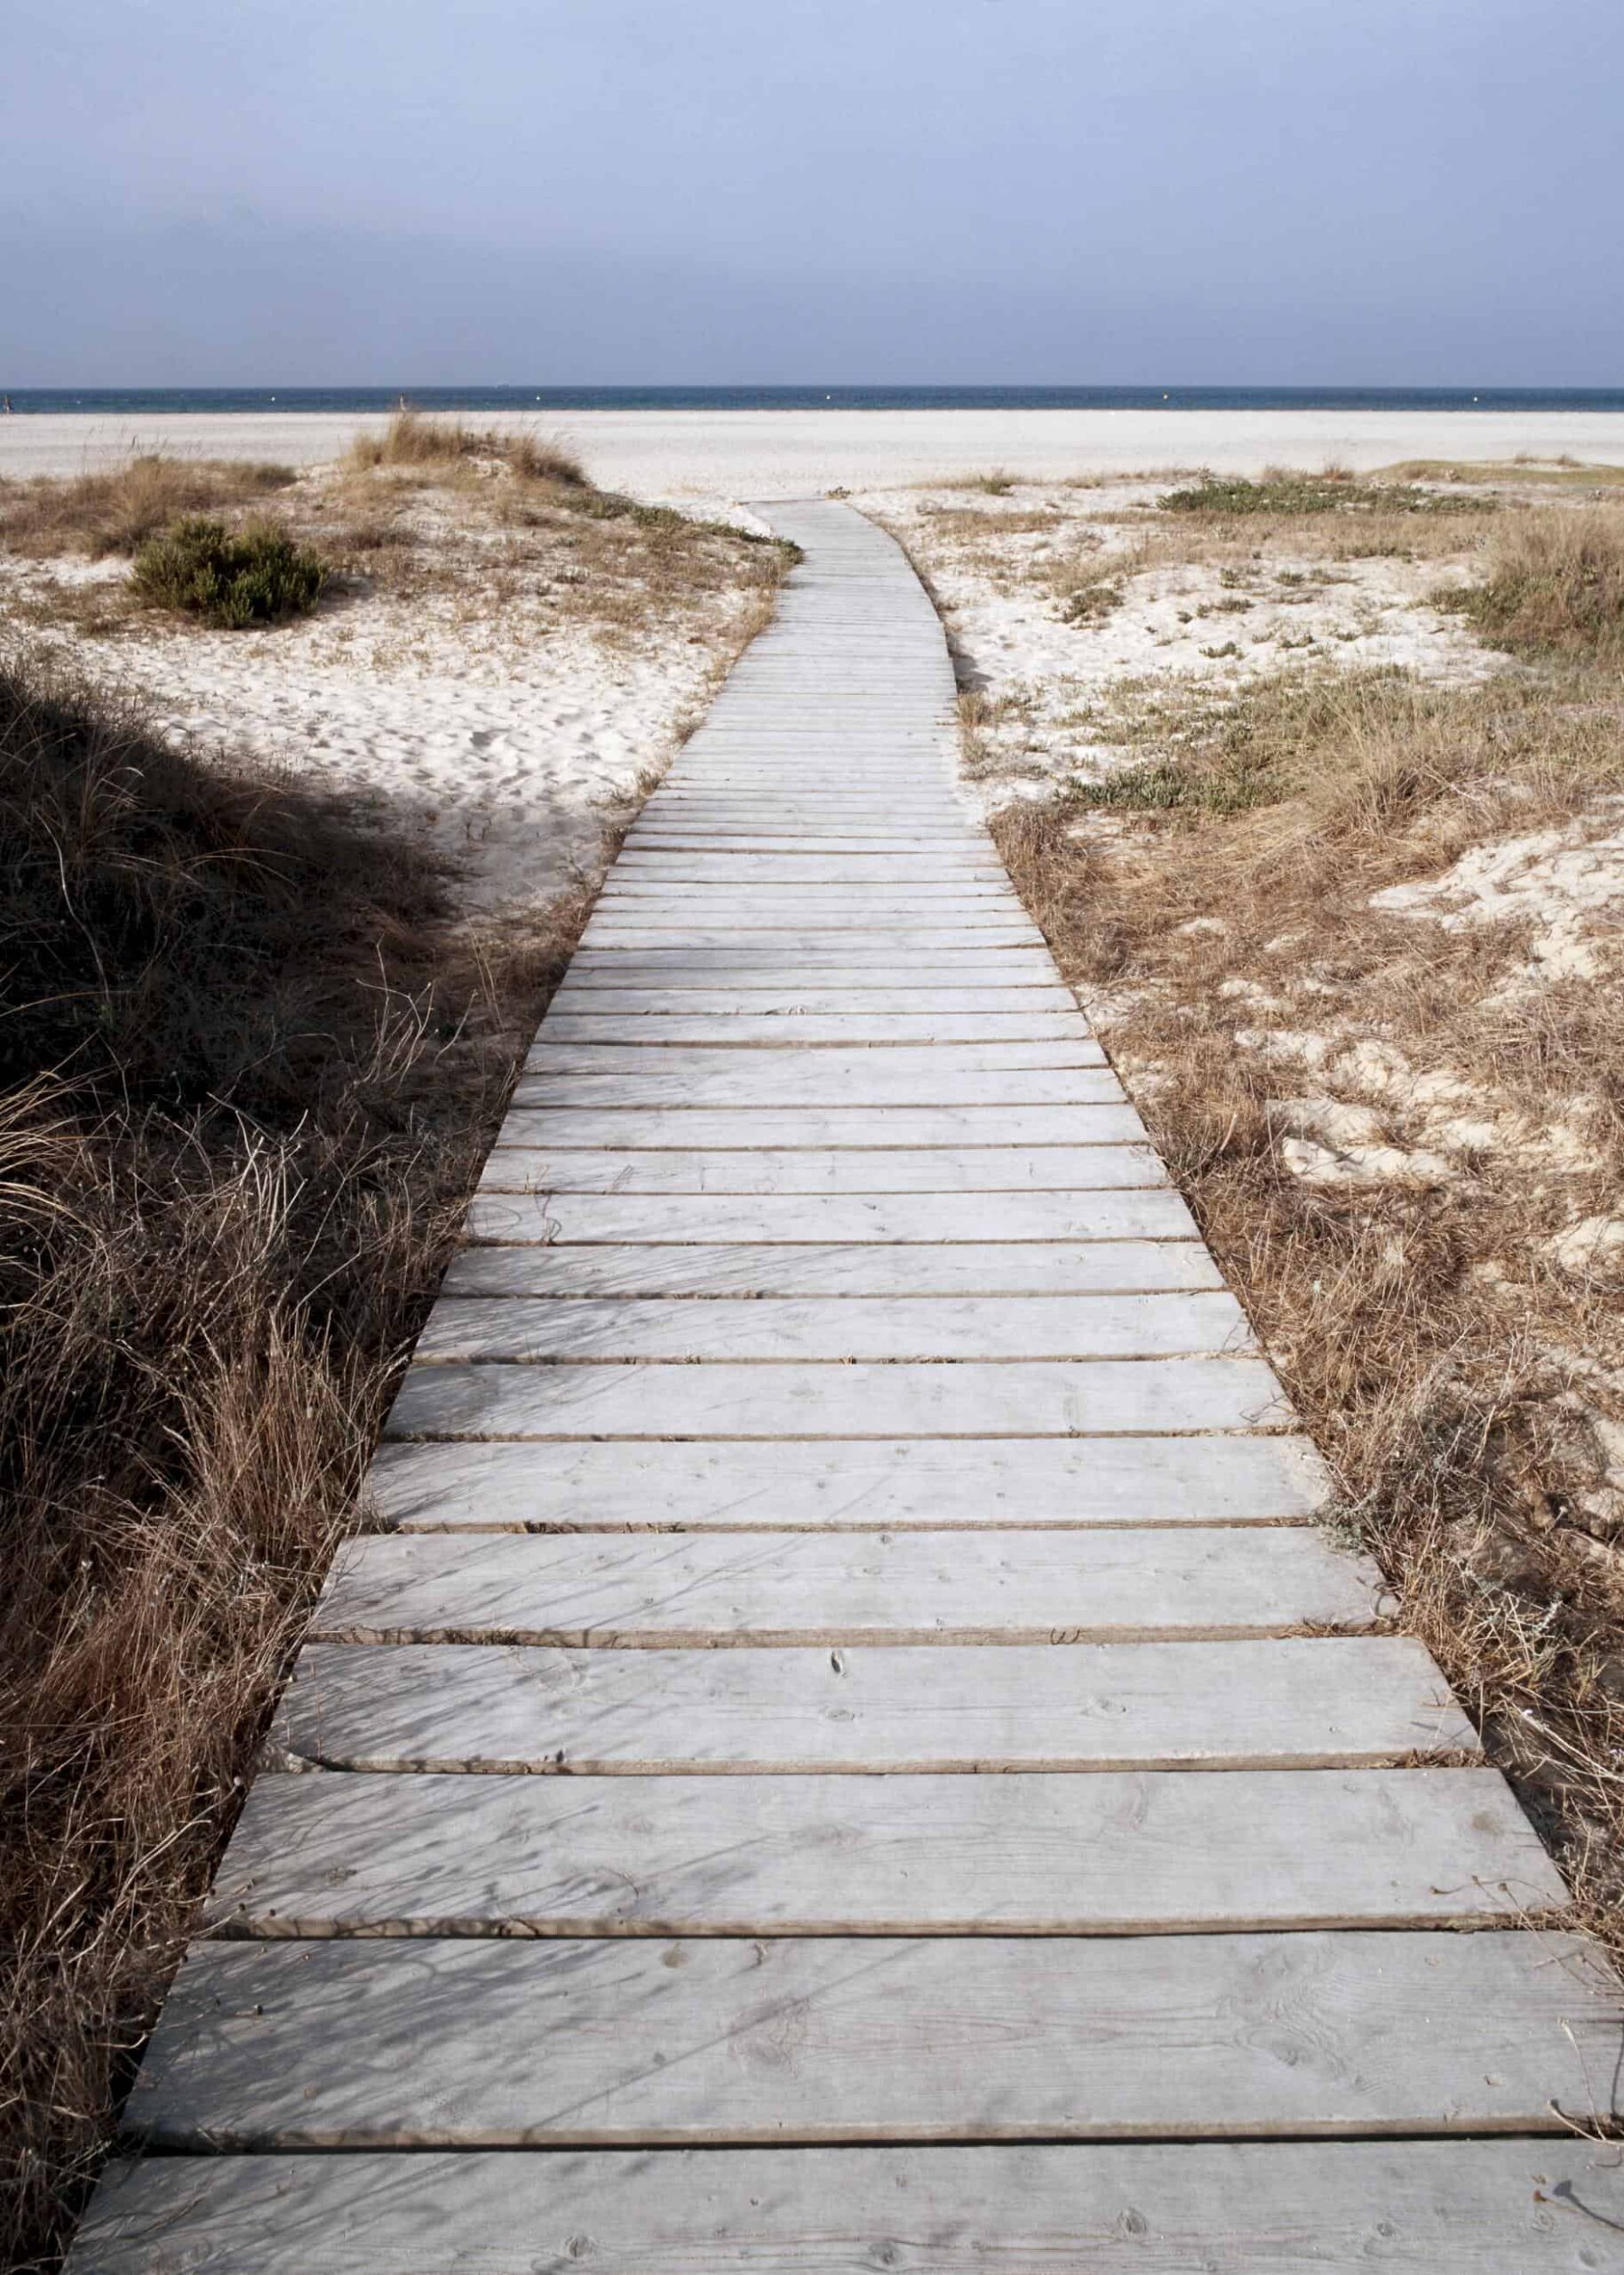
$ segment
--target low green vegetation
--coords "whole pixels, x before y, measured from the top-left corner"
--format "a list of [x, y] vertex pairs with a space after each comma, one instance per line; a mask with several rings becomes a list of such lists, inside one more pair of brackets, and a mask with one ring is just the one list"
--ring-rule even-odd
[[1197, 483], [1164, 493], [1158, 502], [1162, 511], [1215, 520], [1246, 516], [1301, 517], [1365, 513], [1453, 514], [1493, 511], [1494, 502], [1485, 498], [1449, 496], [1412, 484], [1392, 483], [1362, 483], [1338, 473], [1266, 475], [1259, 481], [1205, 474]]
[[1061, 615], [1063, 621], [1073, 626], [1087, 626], [1103, 621], [1121, 605], [1125, 596], [1123, 586], [1115, 582], [1103, 579], [1080, 585], [1071, 591], [1062, 604]]
[[234, 533], [222, 523], [205, 516], [187, 516], [147, 539], [137, 550], [130, 579], [131, 594], [145, 604], [179, 611], [217, 628], [239, 629], [310, 613], [327, 583], [328, 570], [320, 557], [271, 524], [251, 523]]

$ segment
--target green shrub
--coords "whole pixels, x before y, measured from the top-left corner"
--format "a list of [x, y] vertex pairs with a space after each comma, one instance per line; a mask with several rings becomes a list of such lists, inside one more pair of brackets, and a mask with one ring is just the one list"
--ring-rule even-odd
[[327, 567], [315, 555], [297, 546], [286, 533], [269, 524], [251, 524], [235, 533], [211, 518], [195, 516], [179, 519], [139, 546], [130, 579], [130, 589], [139, 601], [195, 615], [211, 626], [230, 629], [278, 621], [313, 611], [327, 580]]

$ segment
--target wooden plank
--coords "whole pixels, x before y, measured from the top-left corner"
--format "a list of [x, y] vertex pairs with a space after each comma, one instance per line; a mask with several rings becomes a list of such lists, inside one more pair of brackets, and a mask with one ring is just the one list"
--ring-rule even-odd
[[705, 2150], [171, 2157], [110, 2167], [69, 2263], [73, 2275], [509, 2275], [585, 2263], [617, 2275], [830, 2275], [833, 2270], [913, 2268], [927, 2275], [1122, 2275], [1132, 2265], [1142, 2275], [1588, 2275], [1624, 2264], [1624, 2165], [1613, 2148], [1546, 2136], [1542, 2139], [737, 2150], [721, 2157]]
[[1222, 1283], [1205, 1246], [1193, 1241], [968, 1243], [943, 1246], [697, 1244], [670, 1247], [629, 1244], [474, 1246], [454, 1254], [442, 1285], [446, 1295], [682, 1297], [908, 1297], [1079, 1295], [1215, 1289]]
[[[872, 1064], [848, 1067], [829, 1052], [781, 1053], [762, 1051], [741, 1064], [737, 1053], [719, 1054], [729, 1062], [707, 1072], [681, 1074], [654, 1064], [619, 1073], [523, 1073], [513, 1093], [515, 1106], [543, 1109], [569, 1106], [666, 1106], [680, 1110], [763, 1106], [943, 1106], [1044, 1105], [1077, 1106], [1122, 1101], [1123, 1094], [1115, 1074], [1103, 1066], [963, 1071], [893, 1063], [893, 1053], [868, 1053]], [[935, 1054], [921, 1051], [904, 1055], [927, 1063]]]
[[1480, 1759], [1478, 1740], [1424, 1649], [1409, 1638], [1380, 1637], [1054, 1646], [625, 1650], [453, 1645], [307, 1645], [273, 1726], [274, 1744], [295, 1759], [334, 1769], [524, 1774], [863, 1774], [1381, 1766], [1443, 1753]]
[[681, 998], [656, 998], [618, 1011], [581, 1011], [554, 1007], [540, 1031], [549, 1041], [579, 1042], [637, 1042], [649, 1046], [697, 1043], [743, 1047], [792, 1043], [799, 1047], [992, 1041], [1081, 1040], [1089, 1031], [1081, 1013], [1042, 1007], [1028, 1012], [996, 1010], [955, 1015], [948, 1012], [866, 1014], [850, 1010], [832, 1015], [729, 1010], [683, 1010]]
[[702, 1109], [697, 1108], [514, 1109], [506, 1116], [496, 1141], [499, 1145], [625, 1149], [787, 1148], [853, 1145], [894, 1150], [940, 1145], [1122, 1144], [1144, 1140], [1146, 1133], [1134, 1108], [1124, 1101], [1063, 1107], [1001, 1107], [983, 1106]]
[[488, 1158], [478, 1183], [481, 1191], [547, 1193], [561, 1192], [787, 1193], [1133, 1190], [1163, 1186], [1166, 1177], [1158, 1158], [1148, 1145], [1031, 1148], [639, 1150], [630, 1151], [541, 1150], [499, 1145]]
[[131, 2129], [167, 2146], [250, 2148], [1143, 2138], [1563, 2131], [1562, 2108], [1583, 2111], [1616, 2056], [1619, 2003], [1573, 1935], [1333, 1932], [1280, 1935], [1078, 1938], [692, 1940], [688, 1942], [383, 1939], [195, 1945], [179, 1972], [125, 2111]]
[[839, 1529], [1304, 1523], [1328, 1502], [1330, 1481], [1308, 1441], [1299, 1438], [1154, 1438], [1075, 1441], [972, 1441], [627, 1443], [385, 1443], [369, 1472], [369, 1503], [378, 1521], [409, 1529], [719, 1530], [809, 1527]]
[[657, 850], [629, 843], [623, 850], [604, 888], [618, 893], [699, 885], [736, 886], [742, 879], [752, 886], [776, 889], [893, 887], [910, 892], [933, 887], [954, 893], [963, 888], [991, 888], [1007, 897], [1014, 893], [1007, 872], [988, 849], [976, 853], [893, 850], [887, 851], [820, 851], [793, 839], [716, 851], [674, 847]]
[[817, 988], [983, 986], [1056, 985], [1056, 970], [1047, 951], [1009, 946], [940, 948], [893, 944], [878, 960], [869, 960], [848, 941], [822, 945], [775, 943], [707, 947], [690, 946], [578, 951], [571, 970], [571, 986], [584, 991], [593, 986], [731, 987], [742, 992]]
[[1127, 1529], [856, 1536], [812, 1533], [573, 1535], [380, 1535], [353, 1542], [343, 1551], [311, 1619], [312, 1640], [513, 1643], [627, 1648], [778, 1645], [1043, 1643], [1285, 1635], [1312, 1629], [1368, 1630], [1377, 1620], [1381, 1585], [1373, 1567], [1334, 1549], [1310, 1529], [1215, 1528], [1178, 1533]]
[[1136, 1359], [1256, 1351], [1243, 1313], [1228, 1291], [1067, 1297], [919, 1297], [787, 1298], [470, 1297], [442, 1294], [426, 1322], [415, 1353], [419, 1363], [484, 1361], [590, 1365], [610, 1360], [786, 1361]]
[[658, 1439], [1126, 1435], [1287, 1427], [1294, 1417], [1270, 1369], [1257, 1359], [1229, 1356], [1126, 1361], [914, 1363], [627, 1365], [553, 1367], [497, 1364], [414, 1366], [402, 1382], [386, 1428], [388, 1436], [468, 1438], [619, 1437]]
[[983, 914], [992, 909], [1024, 917], [1025, 908], [1006, 875], [986, 869], [906, 877], [871, 866], [868, 875], [787, 876], [741, 857], [724, 863], [710, 874], [684, 875], [688, 864], [673, 860], [631, 873], [611, 872], [599, 895], [596, 908], [617, 913], [707, 911], [725, 913], [843, 912], [863, 922], [864, 912], [911, 914], [917, 911], [934, 912], [937, 922], [961, 911]]
[[1188, 1239], [1195, 1237], [1194, 1223], [1182, 1198], [1169, 1188], [1076, 1193], [911, 1193], [737, 1196], [726, 1194], [475, 1194], [465, 1221], [466, 1238], [503, 1243], [585, 1241], [864, 1243], [943, 1244], [963, 1239], [987, 1241]]
[[1032, 953], [1040, 948], [1042, 937], [1028, 920], [956, 914], [952, 921], [898, 919], [862, 923], [835, 914], [818, 923], [803, 917], [776, 923], [769, 921], [707, 922], [701, 912], [686, 918], [679, 910], [663, 922], [607, 915], [591, 920], [577, 954], [588, 964], [623, 955], [644, 957], [671, 948], [688, 959], [711, 953], [728, 957], [771, 957], [780, 961], [875, 960], [973, 952], [992, 959], [1008, 952]]
[[888, 1049], [867, 1043], [852, 1050], [826, 1046], [809, 1050], [790, 1031], [748, 1052], [715, 1045], [672, 1045], [654, 1055], [646, 1044], [617, 1042], [576, 1043], [551, 1034], [545, 1026], [525, 1058], [527, 1074], [550, 1077], [585, 1074], [651, 1076], [665, 1082], [679, 1077], [699, 1090], [710, 1077], [784, 1077], [816, 1074], [826, 1083], [864, 1085], [873, 1074], [950, 1079], [965, 1073], [1097, 1069], [1105, 1064], [1103, 1050], [1091, 1035], [950, 1044], [900, 1040]]
[[458, 1776], [267, 1776], [251, 1792], [208, 1904], [208, 1931], [259, 1937], [389, 1935], [1128, 1934], [1502, 1922], [1567, 1904], [1562, 1880], [1499, 1772], [1485, 1769], [1236, 1772], [1222, 1778], [1160, 1772], [1052, 1777], [478, 1779]]
[[625, 1017], [653, 1013], [684, 1019], [716, 1017], [745, 1020], [792, 1017], [799, 1019], [904, 1020], [927, 1029], [939, 1022], [973, 1021], [975, 1034], [997, 1034], [1002, 1019], [1014, 1017], [1038, 1021], [1055, 1015], [1068, 1020], [1082, 1016], [1071, 992], [1057, 983], [1006, 987], [869, 986], [842, 989], [805, 985], [776, 991], [670, 987], [576, 990], [567, 978], [555, 995], [547, 1018]]

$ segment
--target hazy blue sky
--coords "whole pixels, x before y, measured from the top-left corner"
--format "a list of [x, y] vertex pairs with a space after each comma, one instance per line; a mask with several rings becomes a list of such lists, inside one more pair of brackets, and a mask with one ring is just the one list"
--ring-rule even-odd
[[1599, 384], [1624, 379], [1624, 10], [1616, 0], [5, 0], [0, 26], [0, 384], [916, 381]]

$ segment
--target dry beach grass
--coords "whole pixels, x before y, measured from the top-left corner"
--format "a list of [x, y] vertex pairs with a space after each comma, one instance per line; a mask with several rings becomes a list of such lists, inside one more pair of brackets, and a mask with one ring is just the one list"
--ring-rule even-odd
[[494, 953], [460, 930], [446, 880], [409, 843], [299, 785], [176, 753], [139, 719], [71, 685], [11, 667], [0, 677], [0, 836], [4, 871], [0, 1218], [7, 1363], [0, 1386], [5, 1601], [0, 1629], [4, 2019], [0, 2046], [8, 2265], [44, 2259], [101, 2145], [106, 2121], [239, 1797], [251, 1748], [310, 1594], [344, 1523], [397, 1367], [421, 1319], [529, 1023], [571, 943], [568, 910]]
[[[970, 695], [972, 751], [1004, 857], [1096, 1025], [1340, 1482], [1336, 1521], [1373, 1550], [1397, 1592], [1402, 1622], [1432, 1648], [1556, 1848], [1588, 1918], [1624, 1954], [1624, 1002], [1616, 979], [1624, 895], [1624, 514], [1588, 490], [1570, 508], [1504, 499], [1432, 572], [1441, 609], [1460, 609], [1507, 657], [1466, 676], [1445, 639], [1408, 665], [1238, 663], [1101, 682], [1076, 719], [1072, 765], [999, 769], [995, 735], [1012, 691], [994, 667]], [[1254, 591], [1305, 553], [1300, 533], [1203, 529], [1204, 589], [1216, 598], [1224, 567]]]

